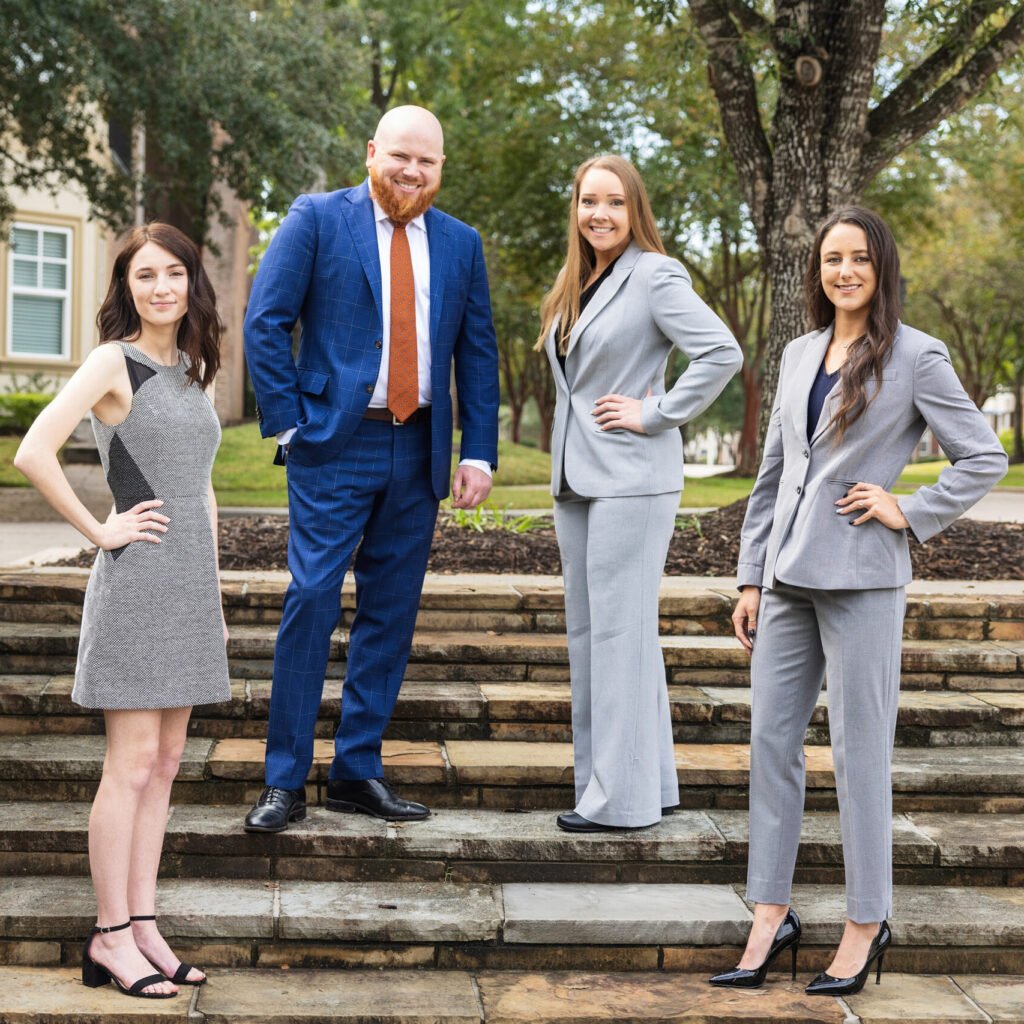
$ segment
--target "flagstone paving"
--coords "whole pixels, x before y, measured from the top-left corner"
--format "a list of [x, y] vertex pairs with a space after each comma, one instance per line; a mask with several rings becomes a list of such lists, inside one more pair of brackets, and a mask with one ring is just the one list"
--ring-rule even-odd
[[868, 984], [860, 994], [841, 1000], [805, 996], [803, 976], [794, 981], [772, 976], [762, 989], [747, 991], [712, 989], [703, 975], [614, 972], [432, 971], [344, 971], [211, 969], [209, 984], [194, 990], [184, 988], [174, 1000], [127, 1000], [110, 987], [83, 989], [77, 968], [0, 967], [0, 1019], [7, 1024], [158, 1024], [175, 1020], [192, 1024], [681, 1024], [972, 1024], [976, 1022], [1021, 1022], [1024, 977], [883, 975], [882, 985]]

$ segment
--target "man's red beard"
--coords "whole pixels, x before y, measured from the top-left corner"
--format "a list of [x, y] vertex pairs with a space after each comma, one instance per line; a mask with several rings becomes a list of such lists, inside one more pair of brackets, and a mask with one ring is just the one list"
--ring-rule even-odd
[[370, 166], [369, 171], [372, 195], [391, 221], [396, 223], [405, 224], [426, 212], [431, 205], [440, 188], [440, 181], [431, 189], [423, 187], [414, 195], [406, 199], [399, 196], [395, 191], [389, 179], [383, 176], [377, 168]]

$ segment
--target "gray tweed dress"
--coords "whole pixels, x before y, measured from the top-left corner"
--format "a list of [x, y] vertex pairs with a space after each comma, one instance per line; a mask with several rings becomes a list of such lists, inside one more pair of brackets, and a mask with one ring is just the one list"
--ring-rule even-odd
[[129, 342], [112, 342], [123, 350], [133, 390], [132, 408], [123, 422], [113, 427], [91, 417], [102, 464], [119, 513], [143, 500], [158, 498], [170, 522], [160, 544], [139, 541], [111, 551], [99, 550], [87, 588], [72, 699], [81, 706], [103, 709], [167, 709], [228, 700], [230, 691], [221, 613], [216, 559], [207, 488], [222, 430], [211, 402], [199, 385], [187, 383], [188, 357], [182, 352], [175, 367], [161, 366]]

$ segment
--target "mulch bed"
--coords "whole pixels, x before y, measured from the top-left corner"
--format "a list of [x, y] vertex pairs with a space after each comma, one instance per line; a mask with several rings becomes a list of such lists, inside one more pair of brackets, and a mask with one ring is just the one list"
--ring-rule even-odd
[[[994, 523], [963, 519], [924, 545], [909, 541], [915, 578], [929, 580], [966, 579], [1024, 579], [1024, 524]], [[456, 526], [442, 514], [435, 535], [428, 571], [439, 573], [488, 573], [561, 574], [561, 563], [552, 525], [520, 535], [504, 530], [477, 531]], [[740, 530], [746, 506], [745, 500], [679, 523], [670, 546], [665, 575], [730, 576], [735, 573]], [[287, 519], [283, 516], [222, 517], [219, 533], [221, 567], [226, 570], [282, 570], [287, 568]], [[65, 566], [92, 566], [95, 550], [56, 563]]]

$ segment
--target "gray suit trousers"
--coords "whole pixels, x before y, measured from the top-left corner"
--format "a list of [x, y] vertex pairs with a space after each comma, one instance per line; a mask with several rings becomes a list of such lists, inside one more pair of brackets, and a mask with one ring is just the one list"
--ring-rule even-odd
[[781, 585], [763, 591], [751, 668], [752, 699], [749, 857], [747, 898], [753, 902], [788, 905], [801, 828], [805, 790], [804, 735], [826, 674], [830, 732], [843, 843], [848, 918], [857, 923], [878, 922], [892, 915], [892, 823], [891, 758], [897, 717], [905, 588], [830, 591]]
[[572, 696], [576, 812], [591, 821], [614, 826], [641, 827], [659, 822], [662, 807], [676, 806], [679, 800], [665, 672], [658, 631], [658, 594], [680, 497], [679, 491], [664, 494], [588, 499], [567, 493], [556, 499], [554, 516], [563, 569]]

